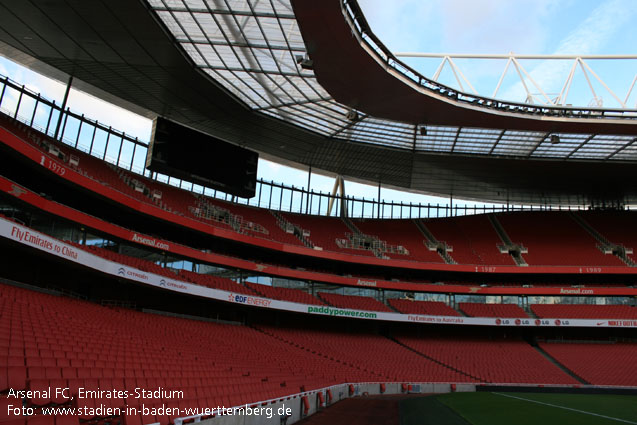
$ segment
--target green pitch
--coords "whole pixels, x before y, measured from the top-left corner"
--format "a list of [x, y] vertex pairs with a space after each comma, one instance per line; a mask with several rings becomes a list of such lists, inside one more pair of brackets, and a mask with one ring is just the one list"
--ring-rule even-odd
[[507, 393], [456, 393], [408, 399], [401, 402], [400, 413], [400, 425], [585, 425], [606, 425], [637, 424], [637, 396], [566, 394]]

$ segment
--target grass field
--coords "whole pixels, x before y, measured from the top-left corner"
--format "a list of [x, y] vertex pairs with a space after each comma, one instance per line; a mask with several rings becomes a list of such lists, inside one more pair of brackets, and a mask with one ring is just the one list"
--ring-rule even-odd
[[402, 400], [400, 407], [400, 425], [604, 425], [637, 424], [637, 396], [568, 394], [520, 393], [496, 393], [479, 392], [475, 393], [453, 393]]

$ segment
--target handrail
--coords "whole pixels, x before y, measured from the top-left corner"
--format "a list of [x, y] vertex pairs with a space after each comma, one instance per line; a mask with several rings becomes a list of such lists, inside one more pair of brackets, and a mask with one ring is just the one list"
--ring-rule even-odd
[[[148, 147], [148, 143], [69, 109], [62, 110], [56, 102], [45, 98], [5, 76], [0, 76], [0, 111], [51, 137], [56, 133], [54, 126], [61, 112], [62, 117], [58, 140], [78, 150], [135, 173], [182, 189], [238, 204], [278, 211], [311, 215], [327, 215], [329, 202], [337, 202], [333, 211], [342, 211], [340, 207], [343, 202], [350, 218], [420, 219], [475, 214], [514, 211], [581, 210], [589, 208], [586, 204], [574, 205], [458, 205], [389, 201], [337, 195], [258, 178], [255, 198], [247, 199], [237, 198], [226, 193], [197, 185], [187, 181], [153, 173], [143, 168]], [[17, 91], [17, 99], [10, 99], [7, 88]], [[99, 142], [98, 138], [101, 133], [106, 141]], [[113, 143], [118, 143], [114, 149], [110, 149]], [[123, 149], [128, 142], [129, 148]], [[25, 96], [31, 100], [26, 102]]]

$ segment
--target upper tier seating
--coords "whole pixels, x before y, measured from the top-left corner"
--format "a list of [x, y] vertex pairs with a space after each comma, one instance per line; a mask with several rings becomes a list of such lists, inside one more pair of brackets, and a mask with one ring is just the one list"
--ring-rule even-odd
[[410, 259], [423, 262], [438, 263], [444, 263], [442, 257], [435, 251], [429, 251], [425, 244], [426, 238], [420, 231], [412, 220], [381, 220], [352, 220], [353, 224], [363, 233], [367, 235], [374, 236], [390, 245], [397, 246], [403, 246], [409, 253], [408, 255], [388, 252], [383, 254], [390, 258], [397, 259]]
[[281, 213], [285, 220], [309, 232], [308, 238], [314, 246], [320, 247], [326, 250], [331, 251], [342, 252], [355, 255], [374, 256], [373, 251], [366, 249], [359, 249], [343, 248], [337, 245], [336, 239], [347, 239], [347, 235], [352, 233], [343, 220], [336, 217], [312, 216], [299, 214]]
[[514, 304], [489, 304], [466, 302], [462, 302], [458, 304], [458, 309], [460, 310], [469, 316], [478, 317], [488, 317], [511, 318], [526, 318], [530, 316], [520, 307]]
[[637, 344], [618, 343], [612, 344], [558, 343], [541, 343], [541, 348], [571, 371], [581, 378], [595, 385], [611, 385], [634, 386], [637, 381], [637, 369], [636, 365], [637, 353]]
[[317, 292], [318, 297], [330, 305], [335, 307], [351, 309], [387, 312], [393, 312], [390, 308], [381, 302], [373, 298], [364, 296], [345, 295], [323, 292]]
[[[301, 247], [304, 243], [296, 236], [283, 230], [272, 212], [200, 195], [144, 177], [106, 163], [100, 159], [60, 143], [3, 116], [2, 123], [26, 141], [49, 155], [65, 163], [67, 167], [142, 202], [153, 205], [177, 215], [200, 221], [215, 227]], [[515, 212], [496, 214], [497, 218], [514, 243], [521, 244], [529, 250], [523, 256], [529, 265], [548, 266], [625, 266], [621, 259], [611, 254], [605, 254], [596, 247], [597, 241], [566, 212]], [[501, 254], [496, 247], [502, 243], [486, 215], [468, 216], [423, 220], [424, 224], [437, 239], [454, 249], [449, 254], [459, 264], [484, 265], [515, 265], [509, 254]], [[380, 253], [391, 258], [441, 263], [442, 259], [435, 252], [424, 249], [424, 237], [411, 220], [373, 220], [354, 220], [362, 232], [394, 246], [406, 247], [410, 255], [395, 253]], [[338, 247], [335, 239], [347, 239], [352, 232], [341, 218], [281, 213], [284, 219], [309, 232], [308, 242], [325, 250], [370, 257], [375, 255], [371, 249], [355, 249]], [[637, 234], [632, 228], [632, 212], [577, 212], [612, 243], [621, 243], [630, 248], [637, 244]], [[632, 259], [637, 259], [637, 254], [632, 254]]]
[[435, 236], [437, 240], [445, 242], [454, 249], [449, 254], [458, 264], [495, 265], [515, 265], [511, 255], [499, 253], [498, 247], [502, 242], [486, 215], [475, 215], [427, 220], [423, 221], [428, 230]]
[[[49, 150], [54, 149], [60, 152], [56, 157], [61, 160], [66, 162], [69, 167], [88, 177], [100, 182], [142, 202], [155, 205], [167, 211], [204, 222], [214, 226], [236, 231], [258, 237], [271, 239], [297, 245], [302, 245], [301, 241], [296, 237], [282, 230], [277, 223], [275, 218], [269, 211], [226, 202], [216, 199], [194, 194], [171, 185], [162, 183], [114, 166], [83, 152], [47, 138], [47, 145], [41, 145], [26, 136], [26, 132], [18, 130], [23, 138], [35, 146], [50, 154]], [[201, 202], [208, 203], [230, 213], [221, 219], [216, 219], [209, 215], [202, 214]], [[68, 162], [71, 156], [76, 157], [79, 164], [75, 165]]]
[[530, 307], [534, 314], [541, 318], [569, 318], [592, 319], [637, 319], [637, 307], [622, 305], [586, 305], [546, 304], [533, 304]]
[[233, 214], [242, 217], [243, 220], [252, 223], [257, 223], [267, 230], [267, 234], [257, 231], [255, 227], [246, 226], [244, 232], [253, 236], [270, 239], [294, 245], [303, 245], [303, 242], [293, 234], [285, 232], [277, 222], [277, 220], [271, 212], [265, 209], [258, 208], [225, 202], [214, 198], [206, 198], [209, 203], [228, 210]]
[[529, 265], [598, 266], [621, 266], [625, 265], [620, 259], [613, 255], [605, 254], [596, 247], [597, 241], [566, 212], [516, 212], [496, 215], [497, 219], [505, 229], [512, 242], [523, 245], [529, 252], [522, 255]]
[[445, 316], [460, 316], [460, 313], [442, 302], [430, 301], [416, 301], [405, 299], [389, 299], [388, 304], [396, 310], [403, 313], [410, 314], [434, 315]]
[[634, 253], [626, 255], [637, 263], [637, 229], [635, 225], [637, 218], [637, 213], [633, 211], [587, 211], [585, 212], [575, 212], [611, 243], [616, 244], [620, 244], [627, 248], [632, 248]]

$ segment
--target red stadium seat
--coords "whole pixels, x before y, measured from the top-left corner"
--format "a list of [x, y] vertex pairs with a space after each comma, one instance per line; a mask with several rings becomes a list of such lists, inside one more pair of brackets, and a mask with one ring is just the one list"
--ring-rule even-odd
[[26, 389], [27, 373], [27, 368], [24, 366], [14, 366], [7, 369], [7, 379], [9, 388], [18, 389]]

